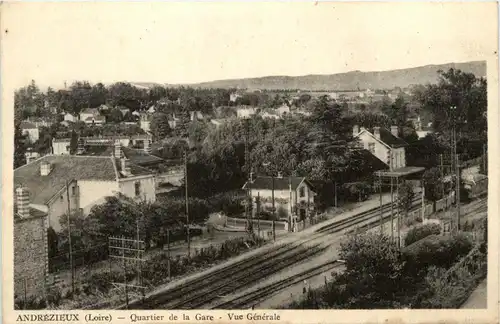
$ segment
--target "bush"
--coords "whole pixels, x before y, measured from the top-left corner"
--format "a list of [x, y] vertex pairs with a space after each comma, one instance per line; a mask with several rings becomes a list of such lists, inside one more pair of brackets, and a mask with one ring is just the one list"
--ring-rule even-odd
[[419, 273], [421, 271], [425, 271], [432, 266], [443, 268], [448, 268], [471, 250], [473, 246], [469, 238], [463, 235], [449, 236], [431, 235], [404, 248], [403, 253], [406, 257], [408, 268], [414, 275]]
[[14, 305], [14, 309], [17, 310], [21, 310], [25, 309], [30, 310], [38, 310], [45, 309], [47, 305], [44, 299], [40, 297], [36, 296], [29, 296], [25, 301], [24, 298], [18, 298], [20, 297], [15, 298]]
[[425, 224], [427, 225], [423, 225], [415, 227], [409, 230], [405, 238], [405, 246], [407, 246], [428, 236], [435, 234], [440, 234], [441, 230], [441, 227], [437, 224]]

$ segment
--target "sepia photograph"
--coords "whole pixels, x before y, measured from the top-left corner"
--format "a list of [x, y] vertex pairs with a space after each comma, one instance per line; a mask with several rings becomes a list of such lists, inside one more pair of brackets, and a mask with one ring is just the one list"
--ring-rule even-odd
[[[4, 256], [3, 307], [18, 316], [30, 311], [84, 311], [102, 322], [107, 311], [134, 311], [124, 321], [158, 323], [167, 321], [165, 310], [203, 310], [181, 319], [197, 322], [232, 321], [282, 321], [289, 310], [493, 310], [498, 317], [498, 226], [496, 199], [488, 196], [497, 181], [497, 144], [487, 140], [498, 136], [498, 20], [497, 3], [358, 3], [354, 2], [284, 3], [158, 3], [47, 3], [2, 3], [2, 19], [3, 235]], [[143, 315], [141, 311], [154, 311], [163, 316]], [[302, 316], [301, 323], [315, 320]], [[223, 317], [213, 315], [224, 309]]]

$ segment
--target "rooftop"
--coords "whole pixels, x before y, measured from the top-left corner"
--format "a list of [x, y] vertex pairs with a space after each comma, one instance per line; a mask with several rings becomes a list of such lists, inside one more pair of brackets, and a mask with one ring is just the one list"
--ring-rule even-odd
[[[47, 155], [43, 157], [14, 170], [14, 184], [26, 186], [30, 193], [30, 202], [37, 204], [44, 204], [50, 200], [53, 196], [66, 186], [66, 181], [77, 180], [88, 180], [111, 181], [116, 180], [116, 173], [111, 159], [106, 157], [75, 156], [67, 155]], [[47, 162], [51, 164], [51, 172], [46, 176], [40, 176], [40, 166], [42, 162]]]
[[253, 182], [249, 184], [248, 182], [244, 185], [243, 189], [248, 189], [248, 184], [251, 189], [262, 189], [271, 190], [274, 188], [274, 190], [289, 190], [290, 182], [292, 190], [296, 190], [299, 185], [304, 181], [306, 181], [310, 188], [312, 185], [307, 181], [305, 177], [274, 177], [274, 186], [273, 185], [273, 177], [263, 176], [258, 176]]
[[22, 121], [20, 124], [20, 128], [23, 129], [35, 129], [37, 128], [35, 124], [31, 122], [27, 121]]
[[[391, 131], [386, 129], [386, 128], [381, 127], [379, 128], [380, 136], [380, 140], [386, 144], [394, 148], [406, 146], [409, 144], [401, 138], [394, 136], [391, 132]], [[373, 134], [373, 130], [370, 130], [372, 134]]]
[[380, 176], [379, 175], [383, 177], [397, 177], [406, 176], [424, 171], [426, 169], [423, 167], [408, 166], [396, 169], [395, 169], [391, 171], [387, 170], [388, 171], [378, 171], [374, 173], [378, 176]]
[[80, 113], [87, 114], [99, 114], [99, 112], [97, 108], [87, 108], [83, 109]]

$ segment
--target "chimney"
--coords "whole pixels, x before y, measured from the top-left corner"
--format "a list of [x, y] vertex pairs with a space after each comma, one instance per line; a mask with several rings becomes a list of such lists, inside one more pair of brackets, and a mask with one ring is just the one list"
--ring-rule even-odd
[[40, 174], [41, 176], [45, 176], [49, 175], [51, 171], [51, 167], [50, 163], [46, 162], [41, 162], [40, 167]]
[[380, 139], [380, 127], [374, 127], [373, 130], [374, 130], [373, 132], [374, 136], [378, 139]]
[[359, 127], [358, 125], [354, 125], [353, 128], [353, 137], [357, 136], [359, 133], [360, 132]]
[[121, 143], [119, 141], [115, 141], [114, 148], [114, 154], [115, 158], [122, 158], [122, 156]]
[[130, 170], [129, 160], [127, 158], [123, 157], [122, 159], [121, 157], [121, 170], [123, 174], [127, 176], [131, 174], [131, 168]]
[[17, 213], [23, 218], [28, 218], [30, 215], [30, 210], [29, 203], [30, 205], [29, 197], [29, 193], [26, 187], [20, 187], [16, 189], [17, 209]]
[[398, 137], [399, 133], [398, 126], [391, 126], [391, 132], [393, 136]]

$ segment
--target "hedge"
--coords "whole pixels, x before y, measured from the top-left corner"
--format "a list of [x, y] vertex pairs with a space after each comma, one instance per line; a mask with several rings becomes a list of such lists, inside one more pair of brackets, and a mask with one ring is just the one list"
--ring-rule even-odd
[[454, 236], [447, 236], [431, 235], [408, 246], [403, 249], [403, 254], [407, 263], [408, 269], [415, 274], [423, 270], [426, 271], [429, 267], [433, 266], [447, 269], [453, 265], [458, 260], [469, 253], [473, 246], [473, 244], [467, 236], [461, 234]]
[[425, 224], [427, 225], [422, 225], [415, 227], [408, 231], [405, 238], [405, 246], [411, 245], [411, 244], [431, 235], [436, 234], [440, 234], [441, 230], [441, 226], [437, 224]]

